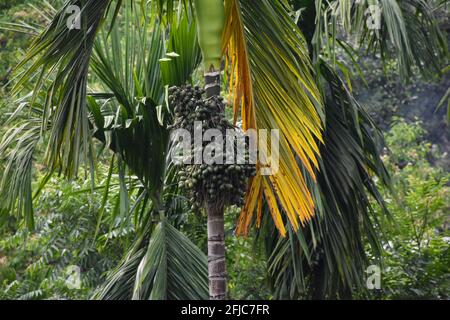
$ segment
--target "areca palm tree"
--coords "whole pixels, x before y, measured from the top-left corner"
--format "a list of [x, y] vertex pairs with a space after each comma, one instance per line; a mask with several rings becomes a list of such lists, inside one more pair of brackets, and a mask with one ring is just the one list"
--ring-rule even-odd
[[[278, 0], [173, 1], [69, 0], [53, 15], [50, 25], [40, 31], [19, 68], [16, 93], [33, 82], [34, 90], [22, 100], [12, 118], [23, 117], [22, 110], [30, 109], [33, 121], [18, 122], [2, 142], [0, 149], [9, 159], [0, 184], [6, 199], [6, 212], [16, 211], [32, 228], [33, 216], [31, 179], [33, 154], [43, 139], [49, 174], [38, 188], [38, 193], [50, 175], [59, 172], [72, 179], [83, 164], [90, 169], [93, 178], [97, 152], [94, 141], [99, 141], [112, 151], [108, 178], [103, 187], [107, 198], [112, 171], [117, 170], [120, 180], [117, 215], [109, 219], [134, 217], [137, 232], [135, 244], [95, 297], [101, 298], [172, 299], [207, 298], [207, 260], [202, 252], [179, 231], [179, 213], [185, 208], [177, 183], [176, 167], [167, 159], [173, 111], [166, 101], [166, 87], [192, 82], [195, 70], [203, 70], [207, 97], [221, 95], [221, 83], [226, 83], [234, 113], [234, 122], [241, 120], [243, 129], [280, 129], [280, 171], [272, 176], [257, 175], [249, 181], [244, 205], [236, 226], [237, 235], [246, 235], [253, 224], [258, 228], [256, 241], [263, 240], [268, 259], [269, 275], [276, 298], [323, 297], [348, 297], [364, 286], [363, 273], [368, 262], [363, 240], [367, 238], [375, 254], [381, 250], [375, 232], [377, 221], [369, 202], [370, 195], [383, 207], [383, 201], [373, 180], [374, 175], [389, 185], [389, 178], [380, 158], [381, 134], [351, 93], [348, 67], [335, 57], [339, 47], [358, 70], [355, 38], [362, 48], [379, 52], [385, 60], [392, 54], [399, 57], [398, 69], [406, 81], [415, 66], [425, 73], [439, 69], [446, 56], [446, 47], [429, 5], [423, 0], [384, 0], [377, 2]], [[223, 208], [205, 205], [208, 217], [210, 298], [223, 299], [226, 294]], [[371, 30], [365, 22], [366, 9], [376, 4], [381, 6], [381, 29]], [[71, 4], [80, 6], [81, 30], [67, 27]], [[94, 89], [88, 86], [93, 75], [102, 87]], [[135, 178], [127, 185], [126, 176]]]

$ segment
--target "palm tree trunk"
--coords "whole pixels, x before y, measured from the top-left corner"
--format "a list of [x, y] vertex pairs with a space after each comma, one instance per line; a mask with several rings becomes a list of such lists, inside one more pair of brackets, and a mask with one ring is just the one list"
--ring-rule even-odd
[[[210, 98], [216, 96], [220, 96], [221, 91], [220, 80], [220, 71], [222, 55], [222, 48], [221, 43], [225, 20], [225, 10], [223, 0], [194, 0], [197, 22], [197, 28], [199, 44], [202, 50], [205, 75], [205, 82], [206, 98]], [[215, 300], [224, 300], [226, 297], [226, 289], [227, 285], [226, 278], [225, 252], [224, 233], [224, 207], [213, 202], [205, 203], [208, 223], [207, 227], [208, 241], [208, 268], [210, 299]]]
[[[213, 203], [206, 203], [207, 221], [208, 251], [208, 270], [209, 284], [210, 300], [224, 300], [226, 297], [226, 290], [227, 286], [226, 275], [225, 249], [224, 220], [224, 207]], [[220, 72], [211, 68], [209, 72], [205, 73], [205, 83], [206, 97], [208, 98], [220, 95]]]
[[222, 207], [217, 208], [212, 204], [208, 204], [206, 209], [207, 215], [208, 254], [208, 270], [209, 286], [210, 300], [222, 300], [226, 299], [226, 289], [227, 285], [226, 274], [225, 249], [224, 234], [224, 208]]

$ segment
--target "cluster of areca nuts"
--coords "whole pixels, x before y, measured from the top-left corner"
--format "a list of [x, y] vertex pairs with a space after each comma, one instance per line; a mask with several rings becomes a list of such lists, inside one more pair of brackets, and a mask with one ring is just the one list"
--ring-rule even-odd
[[[179, 187], [183, 189], [190, 203], [192, 211], [197, 211], [206, 205], [211, 206], [223, 207], [232, 205], [243, 206], [248, 179], [256, 174], [256, 166], [249, 163], [249, 143], [245, 140], [244, 164], [226, 164], [225, 155], [214, 155], [214, 160], [222, 156], [223, 161], [215, 162], [211, 164], [180, 164], [178, 169]], [[220, 131], [224, 137], [226, 136], [227, 130], [234, 130], [237, 137], [242, 133], [225, 118], [225, 106], [222, 96], [203, 99], [205, 92], [202, 88], [186, 85], [179, 87], [170, 87], [169, 92], [169, 104], [175, 115], [172, 129], [185, 129], [193, 135], [196, 123], [201, 122], [203, 135], [208, 129], [215, 129]], [[238, 144], [236, 139], [234, 147], [235, 159], [237, 159]], [[190, 153], [192, 157], [196, 151], [192, 141]], [[222, 150], [226, 150], [226, 137], [224, 138]], [[203, 141], [201, 154], [208, 143]]]

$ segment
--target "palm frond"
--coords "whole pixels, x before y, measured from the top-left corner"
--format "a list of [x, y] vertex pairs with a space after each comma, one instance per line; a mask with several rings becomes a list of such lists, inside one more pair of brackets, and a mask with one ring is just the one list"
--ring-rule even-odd
[[[440, 74], [442, 64], [447, 58], [447, 41], [440, 30], [436, 19], [433, 13], [433, 8], [425, 0], [410, 0], [402, 1], [382, 0], [382, 10], [384, 26], [388, 33], [390, 41], [394, 47], [395, 56], [399, 57], [398, 68], [401, 77], [407, 79], [411, 76], [413, 71], [412, 67], [417, 67], [424, 75]], [[378, 40], [380, 49], [387, 48], [381, 52], [384, 56], [388, 56], [388, 47], [386, 43], [382, 43], [383, 40]]]
[[[411, 77], [416, 67], [422, 74], [429, 76], [439, 74], [443, 64], [448, 58], [447, 42], [440, 29], [431, 4], [423, 0], [383, 0], [377, 1], [373, 0], [357, 2], [342, 0], [320, 1], [316, 3], [315, 55], [325, 53], [335, 61], [335, 49], [338, 44], [339, 24], [347, 34], [355, 37], [360, 46], [365, 47], [370, 51], [380, 53], [383, 61], [387, 61], [390, 58], [398, 58], [397, 69], [402, 79], [407, 80]], [[379, 13], [379, 26], [368, 27], [369, 18], [378, 19], [377, 13]], [[371, 8], [378, 8], [376, 12], [370, 12]]]
[[[84, 160], [88, 163], [91, 136], [87, 114], [86, 101], [86, 89], [90, 58], [96, 34], [113, 0], [90, 0], [83, 2], [72, 0], [66, 2], [54, 17], [48, 27], [36, 38], [22, 62], [18, 66], [19, 70], [29, 62], [31, 66], [19, 74], [19, 79], [15, 85], [15, 92], [19, 92], [24, 84], [31, 81], [35, 81], [35, 94], [39, 93], [46, 79], [55, 74], [55, 78], [47, 90], [47, 97], [44, 112], [44, 119], [52, 119], [53, 125], [50, 132], [49, 142], [46, 154], [47, 161], [53, 169], [59, 168], [69, 177], [76, 175], [80, 161]], [[80, 8], [81, 29], [72, 28], [69, 23], [72, 12], [69, 6], [75, 5]]]
[[153, 230], [147, 244], [145, 241], [139, 246], [132, 250], [119, 267], [111, 273], [106, 282], [94, 297], [100, 299], [121, 299], [160, 300], [164, 299], [175, 300], [187, 300], [208, 299], [207, 259], [204, 253], [199, 249], [182, 233], [176, 229], [164, 218]]
[[128, 252], [128, 254], [124, 257], [119, 265], [107, 275], [105, 282], [94, 292], [92, 298], [99, 300], [130, 300], [132, 296], [136, 276], [136, 272], [141, 260], [145, 253], [143, 238], [139, 238]]
[[97, 115], [95, 119], [96, 137], [107, 144], [113, 151], [122, 155], [125, 162], [134, 174], [138, 176], [154, 195], [160, 192], [163, 186], [169, 135], [168, 125], [171, 121], [171, 112], [165, 104], [165, 85], [179, 85], [191, 80], [192, 74], [200, 62], [200, 51], [196, 40], [195, 23], [190, 20], [187, 12], [182, 12], [179, 18], [173, 20], [167, 45], [162, 31], [158, 24], [151, 22], [151, 15], [147, 11], [147, 7], [135, 8], [125, 4], [124, 17], [118, 20], [109, 34], [103, 33], [96, 44], [91, 68], [101, 80], [105, 90], [111, 92], [114, 99], [110, 100], [110, 107], [101, 108], [99, 103], [90, 100], [89, 105], [92, 112]]
[[141, 299], [145, 298], [155, 300], [161, 300], [165, 299], [178, 300], [207, 299], [208, 295], [207, 278], [207, 259], [204, 253], [200, 250], [185, 236], [179, 231], [170, 225], [167, 220], [163, 220], [156, 228], [150, 241], [147, 251], [138, 268], [133, 295], [133, 299]]
[[324, 137], [325, 143], [321, 148], [321, 156], [317, 185], [311, 179], [308, 184], [311, 189], [316, 206], [316, 213], [309, 226], [303, 228], [296, 233], [290, 233], [286, 239], [276, 235], [274, 226], [266, 226], [262, 228], [269, 260], [269, 272], [275, 296], [282, 299], [303, 297], [322, 298], [350, 298], [354, 292], [365, 292], [364, 272], [370, 259], [364, 245], [366, 241], [370, 244], [370, 254], [376, 259], [380, 257], [381, 248], [375, 231], [378, 227], [378, 219], [383, 219], [374, 214], [369, 201], [369, 194], [384, 208], [384, 202], [375, 185], [374, 177], [378, 177], [386, 186], [390, 183], [388, 174], [379, 156], [382, 140], [382, 136], [370, 118], [352, 96], [345, 84], [325, 61], [320, 61], [319, 66], [325, 91], [326, 127]]
[[166, 85], [174, 85], [179, 86], [192, 81], [193, 72], [200, 64], [202, 58], [200, 49], [197, 38], [197, 31], [196, 24], [191, 11], [185, 10], [180, 13], [179, 17], [172, 22], [170, 36], [167, 43], [167, 56], [161, 63], [162, 74], [163, 80]]
[[1, 175], [1, 180], [0, 187], [1, 193], [0, 200], [2, 204], [0, 210], [8, 213], [17, 212], [19, 219], [23, 218], [28, 228], [34, 229], [34, 219], [32, 199], [33, 164], [35, 151], [41, 138], [41, 125], [40, 114], [34, 114], [26, 119], [18, 122], [8, 130], [6, 132], [0, 144], [0, 159], [6, 160], [6, 164]]
[[[304, 174], [299, 169], [295, 160], [296, 155], [300, 158], [309, 175], [316, 177], [314, 168], [318, 166], [318, 156], [319, 152], [318, 141], [322, 141], [322, 100], [318, 89], [314, 81], [312, 68], [309, 58], [306, 43], [301, 33], [289, 16], [286, 7], [281, 2], [261, 0], [256, 7], [252, 1], [242, 0], [225, 1], [227, 20], [223, 41], [231, 71], [230, 78], [232, 93], [234, 97], [235, 120], [240, 109], [244, 129], [280, 129], [280, 171], [272, 176], [258, 176], [250, 182], [246, 203], [240, 218], [237, 231], [241, 234], [247, 233], [255, 208], [262, 190], [267, 197], [271, 198], [273, 216], [277, 221], [281, 221], [281, 212], [285, 212], [292, 226], [297, 229], [300, 224], [304, 224], [312, 217], [314, 210], [314, 203], [306, 185]], [[278, 223], [280, 233], [285, 234], [284, 226]], [[278, 204], [283, 209], [278, 211]]]

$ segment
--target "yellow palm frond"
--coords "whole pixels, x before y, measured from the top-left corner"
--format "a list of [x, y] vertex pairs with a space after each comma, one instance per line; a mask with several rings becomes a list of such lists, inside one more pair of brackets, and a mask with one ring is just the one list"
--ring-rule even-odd
[[322, 98], [315, 82], [306, 44], [300, 31], [289, 17], [286, 9], [281, 2], [264, 0], [258, 1], [258, 6], [248, 0], [225, 0], [226, 22], [223, 38], [223, 50], [227, 58], [227, 70], [229, 70], [230, 94], [233, 98], [234, 116], [236, 121], [240, 113], [244, 130], [253, 129], [278, 129], [280, 133], [279, 171], [272, 176], [262, 176], [259, 170], [257, 176], [250, 181], [245, 204], [238, 223], [237, 233], [245, 235], [249, 229], [256, 208], [259, 222], [261, 203], [263, 193], [276, 225], [282, 236], [286, 232], [282, 215], [283, 211], [294, 229], [305, 223], [314, 215], [314, 204], [298, 162], [299, 159], [307, 172], [315, 181], [315, 172], [318, 166], [319, 149], [318, 144], [322, 142]]

